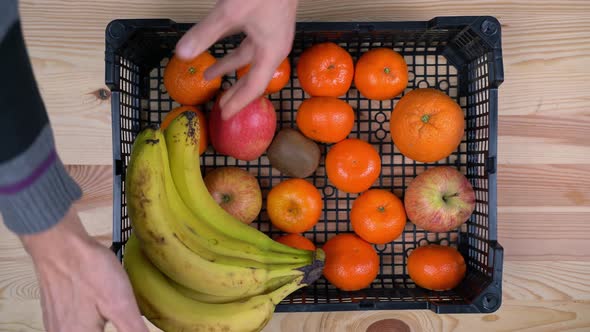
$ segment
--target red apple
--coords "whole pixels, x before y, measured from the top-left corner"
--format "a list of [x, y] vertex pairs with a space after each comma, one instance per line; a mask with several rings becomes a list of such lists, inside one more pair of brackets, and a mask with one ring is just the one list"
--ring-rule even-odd
[[404, 197], [404, 204], [408, 218], [417, 226], [428, 231], [437, 232], [446, 232], [457, 228], [467, 221], [475, 209], [475, 193], [467, 178], [453, 167], [441, 166], [427, 170], [419, 175], [409, 184]]
[[208, 190], [217, 203], [227, 212], [246, 224], [252, 223], [258, 215], [262, 206], [262, 196], [260, 187], [256, 178], [245, 170], [235, 167], [221, 167], [207, 173], [204, 179], [205, 184]]
[[276, 113], [274, 107], [270, 101], [264, 97], [260, 97], [249, 104], [238, 113], [227, 120], [221, 118], [221, 110], [218, 99], [214, 106], [210, 115], [209, 130], [211, 142], [217, 152], [233, 157], [240, 160], [250, 161], [259, 158], [266, 150], [271, 143], [276, 129]]

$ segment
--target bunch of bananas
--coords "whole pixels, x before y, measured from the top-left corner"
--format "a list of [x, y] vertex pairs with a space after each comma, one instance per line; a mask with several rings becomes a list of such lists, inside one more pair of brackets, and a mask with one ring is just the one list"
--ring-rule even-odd
[[323, 269], [324, 253], [319, 249], [315, 251], [300, 250], [280, 244], [256, 229], [242, 223], [220, 207], [210, 195], [203, 181], [199, 161], [199, 122], [191, 111], [179, 115], [164, 131], [156, 128], [147, 128], [141, 131], [134, 143], [125, 180], [127, 208], [133, 231], [125, 248], [123, 264], [128, 274], [141, 311], [153, 324], [166, 331], [259, 331], [268, 323], [277, 304], [293, 292], [312, 283], [320, 277]]

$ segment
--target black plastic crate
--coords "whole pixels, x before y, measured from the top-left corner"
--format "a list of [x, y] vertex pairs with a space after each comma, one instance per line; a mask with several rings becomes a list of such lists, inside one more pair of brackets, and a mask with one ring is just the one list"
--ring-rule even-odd
[[[389, 244], [375, 246], [380, 256], [381, 266], [378, 276], [369, 288], [354, 292], [339, 291], [323, 278], [291, 295], [278, 306], [276, 311], [321, 311], [387, 309], [430, 309], [439, 313], [493, 312], [500, 307], [503, 249], [497, 242], [496, 154], [497, 148], [497, 89], [503, 80], [500, 24], [494, 17], [440, 17], [426, 22], [298, 23], [291, 55], [292, 77], [287, 87], [269, 97], [278, 111], [278, 128], [295, 127], [295, 113], [301, 101], [308, 97], [299, 86], [295, 69], [298, 58], [303, 50], [318, 42], [333, 41], [348, 50], [356, 61], [363, 52], [376, 47], [389, 47], [401, 53], [408, 63], [409, 83], [406, 92], [419, 87], [440, 88], [461, 105], [466, 115], [466, 130], [464, 138], [458, 149], [449, 157], [436, 163], [418, 163], [404, 157], [392, 143], [389, 134], [389, 114], [400, 97], [384, 101], [370, 101], [360, 96], [353, 85], [344, 98], [356, 111], [356, 124], [350, 136], [368, 141], [377, 148], [382, 158], [382, 174], [373, 187], [389, 189], [402, 198], [406, 187], [416, 175], [435, 165], [453, 165], [468, 177], [476, 191], [476, 209], [470, 220], [457, 231], [446, 233], [430, 233], [417, 228], [409, 221], [401, 238]], [[130, 229], [124, 190], [125, 172], [134, 138], [141, 128], [161, 121], [167, 112], [177, 105], [167, 94], [162, 83], [163, 71], [177, 41], [191, 24], [179, 24], [169, 20], [114, 20], [106, 28], [106, 83], [111, 90], [114, 168], [113, 249], [121, 259]], [[412, 249], [427, 243], [440, 243], [456, 246], [466, 259], [468, 270], [466, 278], [455, 290], [435, 292], [417, 287], [409, 277], [405, 268], [407, 255]], [[309, 178], [322, 193], [324, 200], [323, 218], [313, 229], [303, 234], [319, 246], [336, 233], [352, 231], [348, 219], [348, 211], [357, 195], [341, 193], [327, 182], [323, 157], [319, 169]], [[203, 171], [222, 166], [239, 166], [257, 175], [264, 195], [285, 177], [271, 167], [265, 155], [253, 162], [238, 161], [218, 154], [210, 147], [202, 157]], [[210, 48], [210, 53], [219, 58], [238, 46], [243, 36], [235, 35], [218, 42]], [[274, 238], [282, 233], [271, 226], [264, 208], [254, 225]], [[224, 77], [223, 87], [227, 88], [236, 80], [233, 74]], [[325, 156], [327, 145], [320, 145]], [[211, 102], [203, 108], [210, 110]]]

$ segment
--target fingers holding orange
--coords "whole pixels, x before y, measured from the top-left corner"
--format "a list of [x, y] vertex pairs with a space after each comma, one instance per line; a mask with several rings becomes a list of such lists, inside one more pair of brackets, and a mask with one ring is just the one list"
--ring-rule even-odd
[[324, 269], [323, 273], [328, 281], [341, 290], [350, 291], [359, 290], [368, 287], [377, 276], [379, 269], [379, 257], [376, 251], [370, 244], [353, 234], [339, 234], [328, 240], [322, 248], [326, 254]]
[[270, 220], [273, 225], [284, 232], [293, 233], [300, 233], [311, 229], [320, 219], [323, 207], [323, 203], [321, 195], [318, 189], [310, 183], [302, 179], [295, 178], [286, 180], [273, 187], [267, 196], [267, 212]]
[[[275, 71], [272, 77], [265, 90], [264, 94], [271, 94], [275, 93], [279, 91], [285, 87], [289, 81], [291, 73], [291, 67], [288, 58], [285, 58], [279, 65]], [[250, 69], [251, 65], [249, 64], [241, 68], [236, 71], [237, 78], [238, 80], [248, 73]]]
[[402, 93], [408, 84], [408, 72], [407, 65], [403, 57], [398, 53], [390, 49], [384, 48], [377, 48], [369, 51], [363, 54], [356, 63], [354, 81], [356, 87], [363, 96], [369, 99], [380, 100], [390, 99]]
[[355, 199], [352, 206], [350, 214], [350, 221], [354, 231], [358, 235], [367, 242], [375, 244], [383, 244], [388, 243], [396, 239], [402, 234], [406, 224], [406, 215], [402, 201], [395, 195], [389, 191], [381, 189], [372, 189], [365, 192]]
[[328, 152], [326, 158], [326, 173], [329, 181], [333, 183], [335, 187], [342, 191], [349, 193], [359, 193], [369, 189], [379, 176], [381, 171], [381, 158], [377, 151], [368, 143], [359, 139], [345, 139], [332, 147]]
[[334, 97], [312, 97], [302, 102], [296, 114], [296, 122], [298, 127], [304, 135], [313, 140], [325, 143], [336, 143], [346, 138], [350, 133], [354, 126], [355, 115], [351, 106], [346, 102]]
[[171, 98], [182, 105], [192, 105], [203, 104], [210, 100], [221, 87], [221, 77], [217, 77], [211, 80], [206, 80], [203, 73], [217, 61], [209, 52], [204, 52], [195, 58], [187, 61], [181, 60], [177, 56], [172, 56], [166, 66], [164, 73], [163, 82], [166, 89]]
[[328, 96], [337, 97], [345, 94], [351, 86], [354, 74], [354, 66], [352, 57], [345, 49], [334, 43], [330, 42], [327, 42], [314, 45], [303, 52], [300, 57], [296, 68], [299, 81], [301, 86], [305, 92], [312, 96]]

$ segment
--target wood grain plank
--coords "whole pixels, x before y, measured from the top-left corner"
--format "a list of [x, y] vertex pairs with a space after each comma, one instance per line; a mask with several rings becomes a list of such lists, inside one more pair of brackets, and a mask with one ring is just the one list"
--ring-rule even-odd
[[[586, 14], [590, 9], [590, 3], [586, 1], [562, 1], [557, 5], [549, 1], [524, 2], [518, 1], [498, 3], [494, 1], [479, 1], [471, 2], [426, 0], [366, 1], [361, 5], [354, 1], [341, 1], [337, 7], [330, 1], [302, 1], [297, 15], [300, 21], [334, 21], [427, 20], [437, 15], [494, 15], [501, 20], [503, 27], [503, 44], [506, 80], [500, 90], [500, 115], [523, 115], [539, 113], [553, 115], [589, 115], [590, 105], [588, 76], [590, 67], [585, 65], [589, 59], [590, 45], [579, 41], [590, 38], [589, 21]], [[135, 18], [166, 17], [185, 22], [197, 22], [212, 8], [213, 1], [180, 0], [165, 2], [158, 0], [131, 0], [125, 1], [103, 0], [98, 7], [95, 2], [88, 0], [72, 2], [52, 0], [50, 6], [39, 0], [22, 0], [21, 5], [25, 34], [33, 61], [34, 67], [54, 128], [59, 151], [66, 164], [110, 164], [111, 158], [110, 102], [99, 98], [97, 91], [104, 88], [104, 30], [108, 22], [115, 18]], [[588, 163], [588, 151], [577, 146], [564, 152], [561, 145], [545, 145], [540, 140], [516, 141], [511, 138], [500, 139], [500, 150], [507, 151], [507, 162], [520, 160], [522, 149], [513, 150], [514, 146], [530, 145], [543, 147], [530, 152], [536, 159], [546, 161], [548, 148], [557, 153], [553, 161], [569, 158]]]
[[500, 208], [498, 214], [498, 238], [505, 251], [505, 259], [526, 261], [541, 260], [552, 260], [575, 259], [583, 261], [590, 261], [590, 247], [587, 242], [590, 235], [590, 211], [580, 212], [541, 212], [532, 207], [527, 207], [527, 211], [519, 212], [504, 212]]
[[[502, 331], [528, 328], [535, 331], [562, 331], [575, 328], [590, 328], [590, 285], [590, 262], [566, 262], [543, 261], [541, 262], [506, 262], [504, 270], [504, 297], [502, 307], [495, 313], [486, 315], [482, 314], [456, 315], [438, 315], [428, 310], [414, 311], [374, 311], [354, 312], [292, 313], [277, 313], [264, 331], [355, 331], [365, 331], [371, 324], [386, 319], [399, 319], [416, 331], [472, 331], [475, 324], [481, 331]], [[3, 294], [0, 298], [0, 331], [43, 331], [37, 290], [33, 290], [34, 286], [15, 278], [16, 282], [3, 289]], [[0, 260], [0, 271], [20, 275], [23, 268], [33, 270], [29, 262], [19, 261], [20, 267], [8, 266]], [[12, 288], [24, 288], [28, 291], [12, 291]], [[115, 331], [111, 326], [106, 331]], [[159, 331], [152, 327], [151, 331]]]
[[498, 206], [590, 206], [590, 165], [498, 165]]
[[[584, 116], [562, 116], [538, 114], [528, 115], [500, 116], [498, 120], [498, 135], [508, 137], [517, 137], [540, 138], [546, 141], [565, 145], [569, 145], [590, 147], [590, 133], [587, 128], [590, 128], [590, 117]], [[568, 162], [571, 160], [563, 160]]]
[[[550, 164], [575, 164], [586, 165], [590, 164], [590, 150], [588, 146], [581, 144], [564, 144], [561, 142], [549, 139], [538, 137], [504, 136], [498, 136], [498, 154], [497, 156], [499, 164], [533, 164], [537, 165]], [[532, 127], [536, 124], [531, 123]]]
[[577, 329], [584, 331], [589, 327], [590, 321], [585, 313], [590, 309], [590, 304], [586, 302], [551, 302], [544, 306], [532, 301], [528, 302], [512, 302], [505, 304], [497, 313], [486, 315], [439, 315], [426, 311], [369, 311], [360, 313], [336, 312], [314, 314], [304, 313], [294, 313], [287, 315], [276, 314], [264, 331], [298, 331], [346, 332], [369, 331], [368, 328], [374, 323], [392, 319], [402, 321], [413, 331], [471, 332], [475, 330], [488, 332], [509, 331], [563, 331]]
[[499, 138], [498, 157], [498, 163], [503, 164], [590, 164], [590, 116], [553, 114], [547, 115], [540, 113], [532, 115], [504, 115], [498, 117], [498, 134]]

